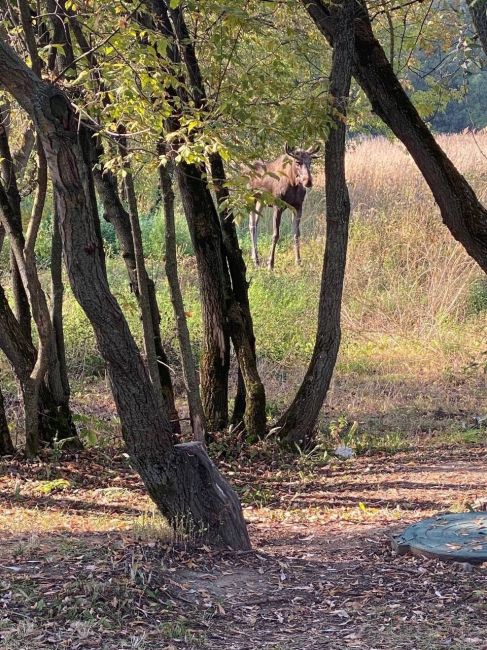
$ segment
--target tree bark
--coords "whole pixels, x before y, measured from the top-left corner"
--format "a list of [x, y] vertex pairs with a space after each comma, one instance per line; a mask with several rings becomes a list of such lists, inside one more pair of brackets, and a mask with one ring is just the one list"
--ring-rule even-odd
[[[103, 206], [105, 220], [112, 224], [120, 247], [120, 251], [126, 267], [131, 289], [134, 293], [140, 306], [135, 254], [129, 215], [122, 203], [119, 195], [115, 176], [109, 170], [100, 170], [100, 161], [101, 149], [92, 147], [92, 167], [96, 190]], [[175, 401], [173, 385], [169, 369], [169, 362], [163, 345], [160, 324], [161, 319], [156, 294], [155, 285], [151, 278], [147, 277], [149, 298], [155, 346], [162, 392], [168, 406], [173, 432], [177, 434], [181, 432]]]
[[56, 441], [67, 440], [70, 448], [78, 448], [82, 446], [73, 420], [70, 405], [70, 397], [71, 393], [67, 369], [63, 320], [63, 304], [64, 288], [62, 276], [62, 246], [58, 215], [55, 202], [54, 203], [53, 227], [51, 253], [51, 316], [53, 340], [52, 345], [53, 352], [51, 356], [47, 377], [50, 391], [55, 398], [58, 423], [56, 435]]
[[0, 456], [13, 455], [15, 451], [11, 437], [7, 420], [3, 395], [0, 386]]
[[[228, 425], [228, 379], [230, 359], [230, 348], [226, 306], [226, 281], [228, 277], [223, 256], [223, 245], [218, 216], [206, 178], [206, 171], [203, 165], [191, 164], [181, 161], [176, 166], [176, 177], [195, 254], [200, 282], [200, 290], [203, 312], [203, 352], [200, 365], [200, 384], [203, 407], [209, 432], [221, 430]], [[158, 31], [169, 41], [168, 55], [172, 63], [179, 68], [181, 63], [181, 55], [169, 16], [167, 4], [162, 0], [145, 0], [149, 11], [148, 20], [149, 26]], [[180, 73], [180, 85], [166, 89], [174, 112], [165, 121], [167, 133], [173, 133], [180, 128], [179, 116], [181, 103], [186, 106], [189, 101], [188, 91], [184, 82], [184, 76]], [[173, 140], [172, 145], [178, 146]]]
[[239, 411], [243, 410], [243, 420], [246, 432], [251, 439], [263, 438], [266, 431], [266, 401], [265, 390], [258, 371], [253, 324], [248, 295], [248, 283], [246, 277], [246, 266], [239, 244], [233, 214], [222, 207], [229, 196], [225, 181], [225, 173], [222, 158], [218, 153], [211, 156], [211, 167], [217, 200], [221, 209], [220, 219], [225, 255], [231, 280], [231, 287], [228, 305], [228, 316], [231, 336], [238, 362], [240, 380], [237, 384], [237, 392], [232, 419], [234, 424], [238, 425]]
[[326, 208], [327, 225], [326, 232], [326, 243], [319, 301], [317, 333], [312, 357], [304, 379], [291, 405], [278, 424], [280, 428], [279, 436], [286, 444], [302, 446], [311, 440], [317, 420], [329, 387], [335, 366], [341, 337], [340, 318], [348, 239], [350, 204], [345, 175], [345, 144], [346, 126], [345, 121], [352, 71], [352, 60], [354, 28], [355, 0], [344, 0], [334, 5], [338, 27], [334, 47], [330, 80], [330, 95], [335, 121], [327, 140], [325, 150]]
[[58, 88], [39, 81], [9, 46], [0, 39], [0, 82], [30, 115], [42, 139], [54, 188], [62, 236], [64, 257], [72, 290], [92, 324], [100, 351], [105, 361], [128, 452], [150, 495], [162, 512], [174, 526], [181, 525], [214, 545], [226, 545], [245, 550], [250, 544], [240, 505], [235, 494], [220, 475], [200, 444], [173, 445], [172, 434], [167, 413], [159, 408], [148, 373], [120, 308], [109, 288], [88, 153], [88, 135], [67, 99]]
[[[239, 385], [233, 421], [242, 414], [247, 432], [251, 438], [263, 437], [266, 429], [265, 391], [257, 369], [253, 326], [248, 297], [248, 285], [246, 279], [246, 268], [239, 245], [232, 214], [227, 211], [221, 215], [223, 285], [224, 289], [229, 331], [237, 356], [242, 381]], [[177, 64], [180, 59], [185, 63], [189, 84], [180, 91], [180, 99], [188, 103], [186, 92], [190, 92], [191, 100], [198, 110], [204, 110], [206, 102], [206, 93], [194, 45], [185, 21], [182, 6], [172, 8], [170, 4], [158, 0], [146, 3], [152, 6], [158, 19], [158, 25], [166, 36], [173, 39], [172, 54], [173, 61]], [[225, 175], [223, 162], [219, 154], [215, 153], [211, 158], [212, 173], [218, 202], [222, 204], [228, 196], [225, 184]], [[213, 217], [210, 213], [207, 220], [212, 221]]]
[[[7, 195], [12, 214], [11, 225], [18, 240], [25, 243], [22, 224], [21, 207], [21, 199], [16, 179], [14, 163], [9, 144], [8, 134], [9, 106], [1, 105], [0, 110], [0, 177]], [[31, 312], [28, 298], [13, 251], [11, 249], [10, 256], [11, 280], [15, 315], [25, 336], [32, 342]]]
[[[165, 267], [175, 318], [182, 363], [184, 383], [186, 391], [193, 434], [195, 440], [204, 443], [206, 426], [205, 418], [199, 390], [199, 383], [190, 338], [183, 298], [179, 282], [177, 256], [174, 208], [174, 194], [169, 161], [166, 166], [160, 165], [159, 170], [160, 186], [163, 198], [165, 225]], [[164, 148], [162, 144], [159, 153], [164, 153]]]
[[[124, 181], [125, 192], [128, 200], [128, 209], [135, 261], [135, 266], [137, 285], [137, 291], [142, 323], [144, 346], [149, 373], [157, 399], [162, 400], [162, 387], [160, 378], [154, 338], [154, 333], [148, 285], [148, 276], [145, 263], [137, 200], [130, 164], [127, 158], [128, 150], [127, 141], [124, 130], [118, 129], [121, 133], [120, 140], [120, 149], [124, 165], [125, 176]], [[163, 403], [159, 400], [159, 407], [163, 408]]]
[[[0, 348], [7, 358], [20, 385], [22, 396], [31, 395], [31, 390], [29, 386], [29, 379], [34, 368], [37, 356], [37, 352], [31, 342], [26, 337], [7, 301], [2, 287], [0, 285]], [[34, 414], [38, 421], [32, 426], [39, 431], [39, 436], [42, 441], [52, 445], [54, 440], [59, 440], [69, 437], [73, 437], [74, 433], [72, 429], [66, 428], [69, 423], [67, 415], [57, 403], [51, 391], [44, 381], [39, 388], [39, 402]], [[26, 433], [32, 427], [28, 417], [34, 417], [31, 405], [26, 408], [24, 403], [24, 417], [27, 410], [24, 426]]]
[[195, 253], [199, 273], [203, 315], [204, 335], [203, 350], [200, 367], [200, 381], [203, 407], [209, 431], [220, 431], [228, 425], [228, 379], [230, 355], [229, 335], [225, 301], [225, 291], [224, 280], [225, 270], [222, 256], [223, 242], [217, 214], [206, 180], [200, 167], [182, 162], [176, 165], [176, 174], [186, 217]]
[[[375, 112], [404, 144], [419, 168], [428, 184], [439, 207], [443, 221], [455, 239], [461, 243], [472, 258], [487, 272], [487, 210], [481, 205], [470, 186], [441, 149], [399, 82], [380, 44], [374, 36], [365, 3], [361, 0], [358, 6], [355, 28], [355, 38], [353, 56], [353, 74], [365, 92]], [[318, 28], [333, 46], [340, 30], [336, 17], [334, 6], [322, 0], [302, 0], [303, 4]]]

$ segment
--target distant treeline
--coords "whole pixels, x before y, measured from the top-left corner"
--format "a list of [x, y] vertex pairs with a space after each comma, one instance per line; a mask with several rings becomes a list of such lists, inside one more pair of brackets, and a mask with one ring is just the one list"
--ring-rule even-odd
[[444, 133], [451, 133], [460, 132], [466, 129], [482, 129], [487, 126], [487, 70], [482, 70], [475, 74], [469, 75], [466, 79], [459, 82], [457, 86], [463, 95], [460, 98], [450, 101], [445, 110], [439, 111], [433, 115], [429, 122], [434, 131]]

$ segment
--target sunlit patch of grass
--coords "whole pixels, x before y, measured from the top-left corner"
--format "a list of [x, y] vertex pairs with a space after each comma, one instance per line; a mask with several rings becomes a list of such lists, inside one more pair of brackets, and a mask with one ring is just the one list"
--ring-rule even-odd
[[475, 444], [475, 445], [487, 443], [487, 430], [484, 426], [474, 429], [457, 430], [439, 433], [432, 440], [432, 444], [440, 445], [447, 444], [456, 445]]
[[259, 508], [246, 509], [245, 516], [250, 522], [265, 520], [269, 522], [295, 524], [315, 524], [320, 525], [335, 521], [340, 521], [352, 523], [359, 523], [379, 521], [384, 522], [391, 522], [401, 520], [405, 513], [398, 507], [394, 508], [386, 507], [382, 508], [370, 507], [365, 503], [357, 501], [357, 505], [348, 507], [331, 505], [300, 507], [272, 508], [263, 507]]
[[165, 544], [175, 541], [176, 532], [171, 527], [166, 519], [154, 508], [145, 512], [132, 522], [132, 533], [136, 539], [145, 542], [159, 542]]
[[55, 492], [63, 492], [67, 491], [71, 489], [71, 484], [68, 480], [59, 478], [48, 481], [37, 481], [34, 487], [34, 491], [41, 494], [48, 495]]
[[83, 531], [88, 533], [130, 529], [133, 517], [120, 515], [108, 512], [104, 513], [80, 512], [49, 508], [44, 510], [39, 507], [26, 507], [16, 504], [11, 508], [0, 509], [0, 526], [5, 535], [12, 536], [22, 534], [37, 534], [55, 532], [64, 532]]

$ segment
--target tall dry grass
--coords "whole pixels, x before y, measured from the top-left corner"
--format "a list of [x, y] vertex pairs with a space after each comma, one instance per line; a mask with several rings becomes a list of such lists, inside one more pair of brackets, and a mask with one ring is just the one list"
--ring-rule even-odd
[[[345, 318], [361, 327], [390, 332], [413, 333], [423, 336], [432, 336], [443, 323], [465, 321], [472, 311], [471, 293], [475, 282], [481, 281], [483, 274], [442, 223], [440, 214], [429, 189], [413, 161], [402, 146], [383, 138], [374, 138], [351, 145], [347, 157], [347, 170], [353, 213], [345, 307]], [[440, 136], [439, 142], [463, 175], [470, 181], [480, 200], [487, 198], [487, 132]]]

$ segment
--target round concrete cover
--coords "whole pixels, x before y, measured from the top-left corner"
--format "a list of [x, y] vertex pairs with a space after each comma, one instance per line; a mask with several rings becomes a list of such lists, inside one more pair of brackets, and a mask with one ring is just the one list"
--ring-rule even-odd
[[393, 546], [400, 555], [410, 551], [412, 553], [440, 559], [479, 564], [487, 561], [487, 512], [467, 512], [442, 514], [419, 522], [409, 527], [400, 535], [393, 539]]

